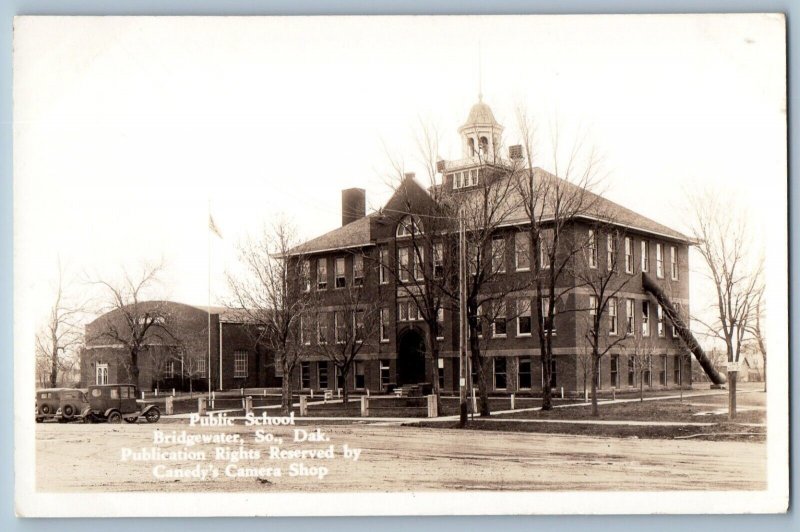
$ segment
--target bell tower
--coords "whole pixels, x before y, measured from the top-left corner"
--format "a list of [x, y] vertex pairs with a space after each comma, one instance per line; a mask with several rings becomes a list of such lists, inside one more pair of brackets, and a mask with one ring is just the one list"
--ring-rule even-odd
[[467, 120], [458, 130], [462, 140], [462, 154], [464, 159], [473, 159], [484, 161], [492, 161], [499, 157], [503, 127], [496, 120], [491, 109], [482, 99], [482, 94], [479, 93], [478, 102], [472, 106]]

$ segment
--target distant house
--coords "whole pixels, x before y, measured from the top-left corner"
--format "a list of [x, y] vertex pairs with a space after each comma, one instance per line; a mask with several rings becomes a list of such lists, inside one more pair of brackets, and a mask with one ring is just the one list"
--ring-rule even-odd
[[229, 389], [243, 387], [280, 387], [280, 378], [276, 376], [271, 354], [258, 339], [261, 331], [246, 322], [239, 313], [220, 307], [207, 308], [168, 301], [147, 301], [139, 303], [136, 309], [116, 309], [97, 318], [86, 326], [86, 345], [81, 355], [80, 385], [130, 382], [130, 353], [122, 340], [130, 338], [131, 324], [129, 320], [136, 315], [142, 321], [146, 315], [153, 323], [145, 335], [144, 347], [139, 355], [139, 386], [140, 390], [166, 389], [187, 390]]

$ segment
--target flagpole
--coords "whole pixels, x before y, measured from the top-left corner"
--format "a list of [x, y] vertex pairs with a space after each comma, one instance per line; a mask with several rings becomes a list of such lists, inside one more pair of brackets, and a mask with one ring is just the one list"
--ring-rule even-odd
[[[210, 227], [207, 227], [207, 248], [208, 253], [207, 258], [208, 262], [207, 273], [208, 278], [207, 280], [208, 284], [207, 319], [208, 343], [207, 350], [208, 362], [207, 360], [208, 395], [210, 401], [212, 383], [211, 370], [211, 287], [211, 234]], [[210, 200], [209, 196], [208, 203], [208, 222], [211, 222]], [[221, 373], [221, 366], [219, 370]]]

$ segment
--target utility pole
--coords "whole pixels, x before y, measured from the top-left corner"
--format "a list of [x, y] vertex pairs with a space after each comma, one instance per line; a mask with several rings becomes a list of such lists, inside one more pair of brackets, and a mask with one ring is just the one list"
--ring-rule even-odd
[[459, 346], [460, 384], [459, 388], [460, 394], [460, 427], [465, 427], [467, 423], [467, 379], [469, 376], [466, 353], [466, 332], [465, 328], [466, 306], [466, 302], [465, 293], [466, 289], [465, 276], [466, 269], [465, 240], [465, 229], [462, 209], [459, 209]]

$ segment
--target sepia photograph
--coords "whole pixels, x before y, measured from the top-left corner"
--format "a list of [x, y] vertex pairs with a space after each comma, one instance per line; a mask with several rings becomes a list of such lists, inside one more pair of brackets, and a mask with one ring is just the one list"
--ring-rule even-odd
[[784, 513], [789, 501], [789, 382], [786, 21], [782, 13], [687, 15], [240, 17], [16, 17], [14, 21], [14, 417], [17, 514], [23, 516], [137, 516]]

